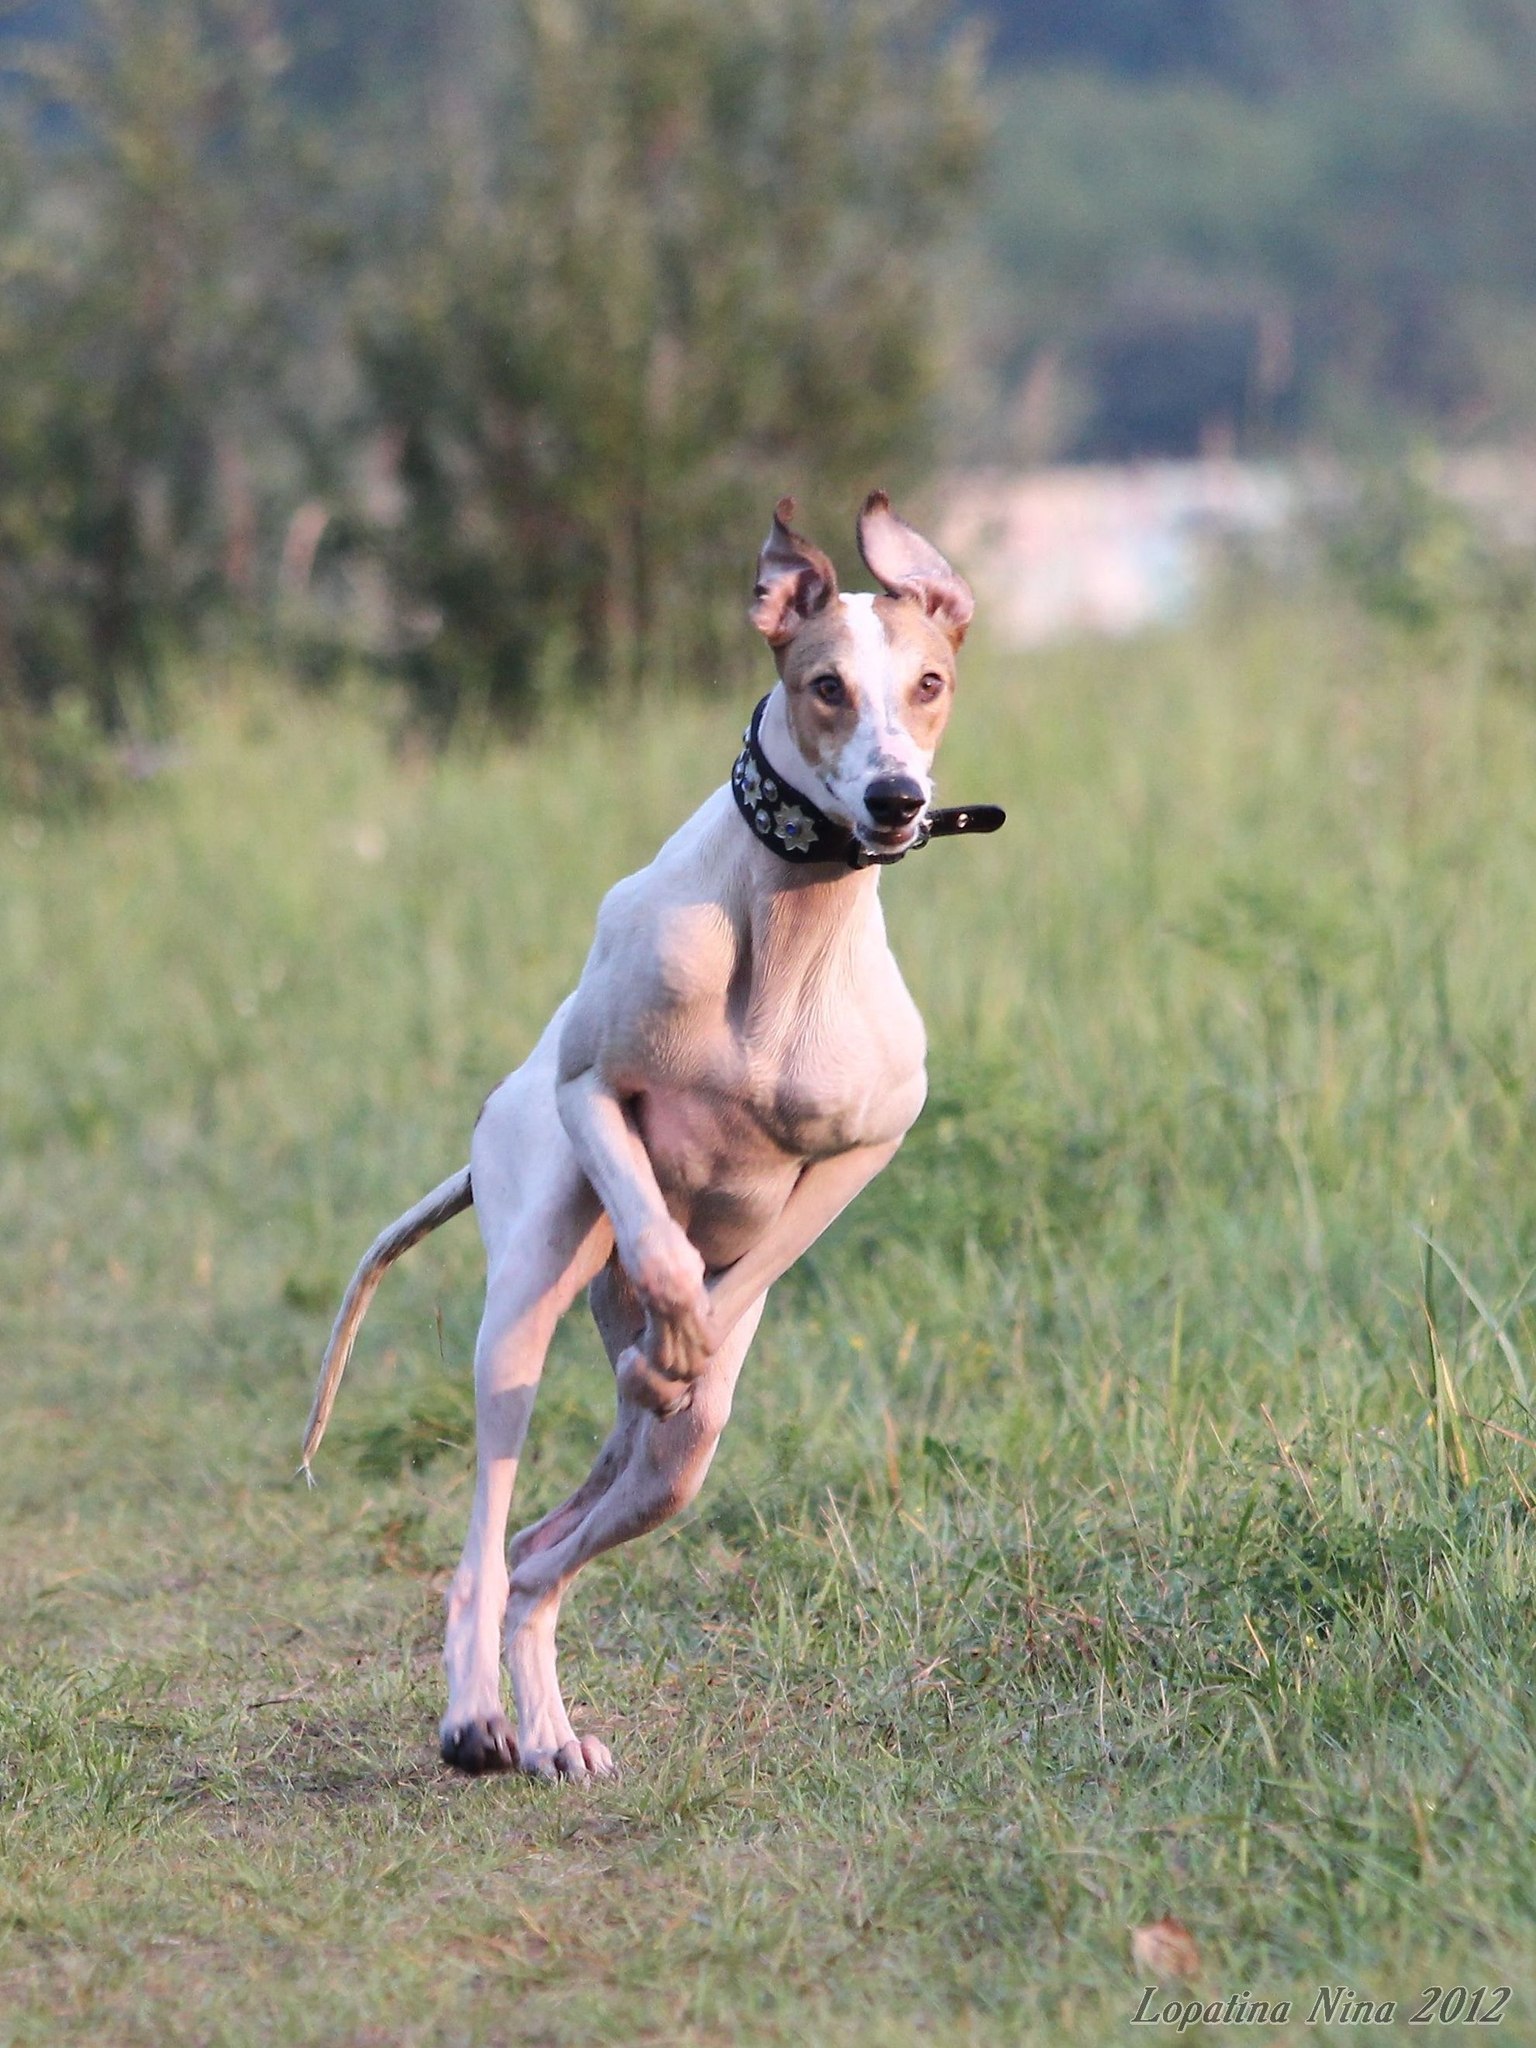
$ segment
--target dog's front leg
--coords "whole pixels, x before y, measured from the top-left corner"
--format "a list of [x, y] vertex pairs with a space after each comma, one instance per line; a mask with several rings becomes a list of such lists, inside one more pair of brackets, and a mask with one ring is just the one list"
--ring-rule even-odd
[[[862, 1148], [806, 1166], [783, 1209], [758, 1243], [707, 1285], [707, 1357], [725, 1348], [742, 1317], [795, 1262], [894, 1155], [901, 1140]], [[692, 1378], [668, 1369], [651, 1349], [650, 1324], [644, 1336], [618, 1359], [617, 1370], [621, 1390], [662, 1417], [689, 1405]]]
[[666, 1377], [686, 1381], [697, 1376], [712, 1351], [704, 1259], [669, 1212], [641, 1136], [628, 1109], [592, 1066], [562, 1081], [557, 1096], [560, 1117], [583, 1168], [613, 1226], [617, 1255], [648, 1317], [643, 1349]]
[[712, 1348], [723, 1345], [736, 1322], [765, 1291], [786, 1272], [893, 1157], [902, 1142], [899, 1138], [881, 1145], [861, 1147], [808, 1165], [802, 1172], [786, 1204], [762, 1238], [708, 1286], [708, 1332]]

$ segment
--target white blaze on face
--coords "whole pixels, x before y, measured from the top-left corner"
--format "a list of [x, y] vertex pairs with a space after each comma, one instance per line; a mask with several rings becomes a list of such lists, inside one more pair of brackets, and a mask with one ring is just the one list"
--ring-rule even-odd
[[827, 787], [851, 816], [869, 823], [862, 792], [877, 775], [911, 775], [931, 800], [931, 754], [919, 745], [902, 720], [898, 663], [871, 593], [841, 595], [845, 624], [853, 644], [851, 675], [858, 699], [858, 722], [839, 756], [823, 770]]

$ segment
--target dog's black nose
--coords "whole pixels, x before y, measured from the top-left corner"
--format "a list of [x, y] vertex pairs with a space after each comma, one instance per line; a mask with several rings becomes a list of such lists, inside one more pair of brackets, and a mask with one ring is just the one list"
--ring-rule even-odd
[[903, 775], [890, 775], [876, 778], [865, 788], [864, 803], [877, 829], [893, 830], [909, 824], [923, 808], [926, 800], [923, 790], [913, 778]]

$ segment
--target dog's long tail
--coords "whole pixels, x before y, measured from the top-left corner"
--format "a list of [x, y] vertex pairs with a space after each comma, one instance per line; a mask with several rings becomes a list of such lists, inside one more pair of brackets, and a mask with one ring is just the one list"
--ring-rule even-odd
[[311, 1462], [323, 1438], [355, 1339], [378, 1284], [388, 1267], [420, 1240], [474, 1203], [470, 1167], [463, 1167], [385, 1229], [373, 1243], [358, 1266], [345, 1293], [327, 1345], [304, 1438], [301, 1470], [312, 1485]]

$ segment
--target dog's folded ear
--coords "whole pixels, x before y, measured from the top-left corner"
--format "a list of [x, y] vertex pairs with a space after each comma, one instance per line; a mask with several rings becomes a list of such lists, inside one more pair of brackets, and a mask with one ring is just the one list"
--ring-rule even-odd
[[965, 581], [930, 543], [893, 512], [885, 491], [871, 491], [858, 517], [857, 532], [858, 550], [874, 578], [890, 596], [914, 598], [958, 647], [974, 614], [974, 595]]
[[791, 529], [788, 523], [794, 512], [794, 499], [784, 496], [776, 506], [771, 529], [759, 556], [751, 621], [775, 648], [785, 645], [806, 621], [824, 610], [838, 595], [835, 569], [824, 552]]

